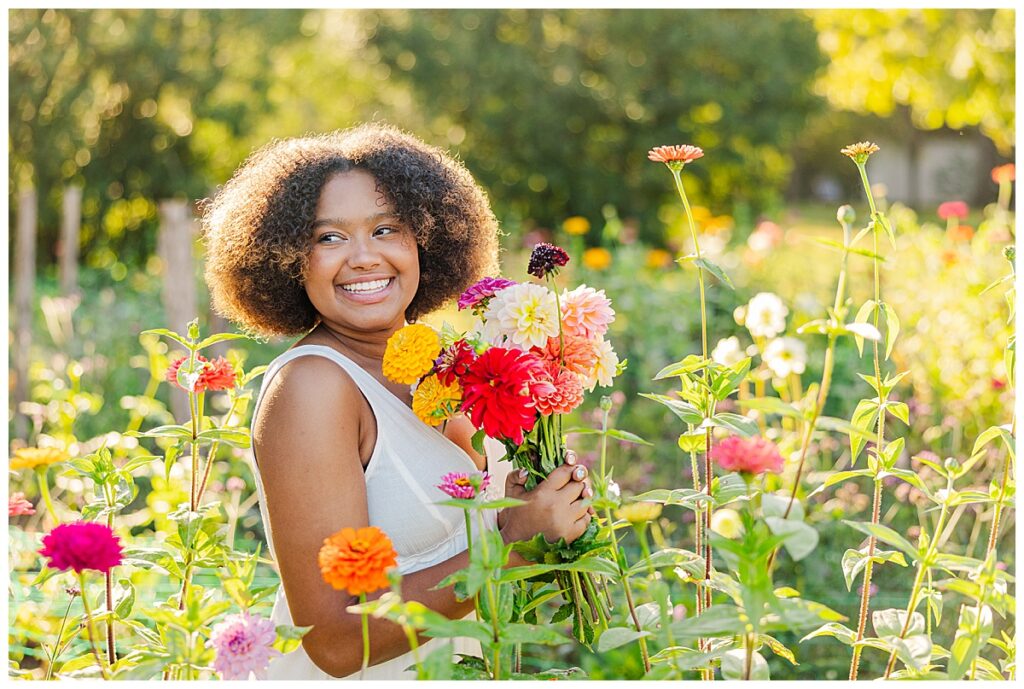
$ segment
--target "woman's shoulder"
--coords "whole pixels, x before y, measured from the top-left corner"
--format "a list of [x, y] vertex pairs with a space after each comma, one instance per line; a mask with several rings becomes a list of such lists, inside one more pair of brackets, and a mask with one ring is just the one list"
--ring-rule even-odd
[[332, 358], [312, 352], [293, 349], [285, 353], [286, 359], [275, 366], [274, 374], [263, 391], [258, 411], [259, 420], [254, 420], [254, 425], [260, 425], [261, 421], [281, 416], [312, 421], [324, 415], [335, 415], [341, 412], [358, 410], [362, 399], [360, 388], [350, 374]]

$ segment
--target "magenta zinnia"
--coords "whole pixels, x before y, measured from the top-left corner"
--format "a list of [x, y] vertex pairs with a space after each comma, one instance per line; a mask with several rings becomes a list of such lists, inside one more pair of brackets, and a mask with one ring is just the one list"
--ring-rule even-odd
[[482, 308], [486, 306], [487, 301], [497, 292], [505, 288], [518, 284], [514, 281], [498, 277], [484, 277], [461, 294], [458, 300], [458, 309], [463, 310], [469, 308]]
[[711, 458], [725, 470], [754, 474], [760, 474], [766, 472], [780, 473], [783, 468], [784, 461], [775, 444], [759, 436], [746, 439], [732, 436], [720, 442], [712, 449]]
[[552, 384], [547, 382], [542, 361], [535, 354], [499, 347], [491, 347], [475, 360], [461, 380], [464, 394], [462, 407], [476, 428], [482, 428], [488, 436], [499, 439], [506, 439], [522, 445], [524, 433], [533, 429], [537, 416], [533, 400]]
[[265, 679], [270, 659], [281, 654], [271, 646], [275, 640], [275, 625], [270, 620], [250, 614], [246, 612], [229, 616], [211, 629], [210, 642], [217, 653], [213, 664], [214, 668], [224, 680], [248, 680], [251, 672], [256, 679]]
[[443, 492], [453, 498], [460, 499], [473, 499], [482, 493], [490, 485], [491, 476], [486, 472], [463, 473], [452, 472], [442, 476], [442, 483], [437, 486]]
[[59, 570], [73, 569], [77, 574], [87, 569], [106, 572], [120, 564], [122, 559], [122, 547], [118, 538], [108, 526], [98, 523], [81, 521], [59, 525], [43, 538], [43, 546], [38, 553], [50, 559], [49, 566]]

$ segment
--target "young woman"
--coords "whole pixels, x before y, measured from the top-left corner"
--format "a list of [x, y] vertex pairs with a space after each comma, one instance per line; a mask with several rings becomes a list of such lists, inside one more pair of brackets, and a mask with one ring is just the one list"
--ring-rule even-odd
[[[486, 470], [497, 476], [508, 474], [508, 462], [496, 463], [501, 448], [482, 457], [471, 448], [472, 425], [462, 416], [449, 421], [443, 433], [422, 423], [411, 411], [411, 390], [383, 378], [382, 359], [387, 339], [403, 325], [443, 305], [497, 266], [497, 225], [485, 196], [466, 169], [444, 152], [386, 125], [366, 125], [342, 132], [273, 142], [252, 155], [205, 209], [206, 275], [215, 308], [242, 328], [263, 336], [302, 336], [292, 348], [274, 360], [266, 372], [253, 415], [253, 464], [270, 551], [283, 581], [271, 616], [276, 624], [313, 625], [297, 651], [270, 663], [270, 679], [323, 679], [352, 676], [361, 668], [361, 618], [344, 610], [355, 601], [322, 581], [316, 557], [324, 539], [344, 527], [379, 526], [393, 540], [403, 578], [402, 594], [454, 619], [472, 612], [472, 600], [457, 601], [451, 588], [431, 590], [441, 579], [468, 564], [462, 511], [435, 505], [446, 497], [435, 487], [446, 472]], [[507, 543], [542, 533], [550, 540], [578, 538], [591, 520], [586, 501], [591, 495], [584, 466], [564, 465], [529, 493], [517, 472], [504, 481], [506, 494], [525, 499], [528, 504], [497, 515], [497, 525]], [[364, 679], [413, 677], [405, 669], [414, 663], [403, 631], [388, 621], [370, 620], [371, 665]], [[456, 651], [470, 652], [469, 640], [456, 640]], [[443, 639], [423, 645], [424, 654]]]

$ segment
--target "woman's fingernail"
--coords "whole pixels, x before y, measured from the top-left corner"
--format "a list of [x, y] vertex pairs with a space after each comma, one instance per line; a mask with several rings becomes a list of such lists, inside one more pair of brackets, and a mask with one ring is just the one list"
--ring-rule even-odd
[[577, 459], [575, 452], [569, 451], [566, 454], [566, 463], [570, 465], [576, 465]]
[[584, 497], [588, 498], [592, 497], [593, 493], [589, 487], [588, 487], [583, 490], [583, 493]]
[[524, 479], [527, 477], [528, 473], [529, 472], [525, 469], [520, 469], [518, 473], [519, 478]]
[[576, 479], [582, 479], [586, 476], [586, 471], [585, 467], [579, 467], [574, 471]]

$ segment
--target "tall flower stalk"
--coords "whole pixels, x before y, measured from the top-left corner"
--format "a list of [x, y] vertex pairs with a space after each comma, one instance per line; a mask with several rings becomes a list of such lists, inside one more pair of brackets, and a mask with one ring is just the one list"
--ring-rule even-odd
[[[871, 154], [879, 150], [878, 146], [869, 142], [861, 142], [844, 148], [841, 152], [852, 159], [857, 166], [870, 209], [873, 244], [873, 301], [865, 305], [872, 311], [874, 329], [878, 330], [880, 313], [884, 307], [881, 297], [879, 247], [879, 230], [885, 230], [892, 238], [892, 231], [886, 218], [877, 210], [866, 171], [866, 163]], [[863, 640], [870, 605], [871, 585], [876, 544], [876, 537], [871, 534], [869, 538], [858, 618], [856, 641]], [[876, 339], [872, 342], [875, 385], [879, 394], [877, 408], [877, 426], [874, 452], [881, 453], [884, 447], [886, 408], [882, 393], [881, 360], [880, 342]], [[872, 517], [871, 523], [876, 526], [880, 521], [882, 494], [882, 463], [876, 460], [873, 480]], [[856, 680], [863, 646], [854, 645], [849, 676], [850, 681]], [[863, 307], [859, 316], [866, 312]], [[893, 325], [889, 322], [889, 333]]]
[[[694, 247], [693, 259], [697, 267], [701, 318], [701, 355], [703, 362], [709, 358], [705, 277], [704, 272], [713, 266], [702, 257], [694, 218], [681, 177], [681, 172], [686, 164], [703, 157], [703, 149], [694, 146], [683, 145], [679, 146], [662, 146], [651, 150], [647, 156], [651, 161], [664, 163], [672, 174], [676, 189], [684, 208]], [[695, 541], [705, 560], [705, 574], [703, 582], [697, 587], [698, 613], [711, 606], [711, 588], [705, 584], [711, 579], [712, 557], [710, 540], [707, 535], [711, 528], [712, 504], [710, 499], [712, 487], [712, 473], [711, 460], [712, 440], [711, 425], [705, 427], [704, 458], [704, 488], [709, 498], [707, 506], [697, 513]], [[702, 370], [702, 379], [706, 385], [709, 373], [706, 367]], [[700, 491], [702, 486], [694, 473], [695, 490]], [[691, 453], [691, 460], [696, 470], [695, 453]], [[702, 639], [699, 646], [705, 647]], [[709, 406], [712, 400], [705, 400]]]

